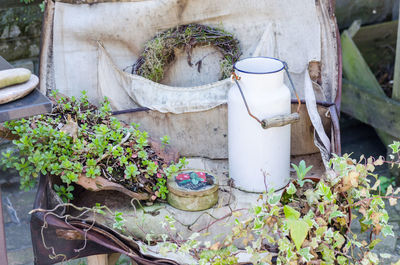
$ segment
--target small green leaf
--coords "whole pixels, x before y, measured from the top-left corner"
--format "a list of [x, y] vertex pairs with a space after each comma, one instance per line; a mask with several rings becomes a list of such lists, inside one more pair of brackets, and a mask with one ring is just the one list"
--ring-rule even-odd
[[277, 194], [272, 194], [274, 195], [269, 196], [268, 200], [268, 204], [273, 205], [277, 204], [280, 200], [281, 199], [281, 195]]
[[345, 242], [345, 238], [337, 231], [338, 232], [334, 232], [334, 234], [333, 239], [334, 237], [335, 242], [333, 246], [335, 248], [340, 249], [343, 245]]
[[255, 215], [257, 215], [261, 212], [262, 208], [261, 206], [256, 206], [255, 205], [254, 210]]
[[400, 141], [394, 141], [392, 145], [391, 143], [389, 146], [392, 150], [394, 154], [398, 153], [400, 150]]
[[303, 243], [308, 234], [309, 229], [309, 225], [303, 220], [288, 219], [287, 221], [290, 231], [290, 235], [298, 251], [300, 250], [301, 246]]
[[368, 245], [370, 246], [368, 246], [371, 251], [376, 245], [382, 241], [382, 239], [377, 238], [379, 239], [375, 239]]
[[329, 222], [331, 222], [331, 219], [339, 217], [343, 217], [346, 215], [340, 211], [336, 210], [337, 211], [333, 211], [330, 215], [329, 218]]
[[346, 257], [342, 256], [338, 256], [337, 259], [338, 264], [343, 265], [348, 264], [348, 259]]
[[254, 223], [253, 230], [258, 230], [262, 228], [264, 224], [264, 222], [260, 221], [260, 220], [259, 218], [255, 218]]
[[305, 247], [307, 248], [303, 248], [299, 250], [299, 253], [303, 258], [306, 262], [308, 262], [314, 257], [310, 252], [310, 247]]
[[295, 184], [291, 183], [290, 184], [286, 191], [289, 195], [291, 195], [295, 194], [297, 190], [294, 185]]
[[331, 228], [329, 228], [325, 233], [325, 238], [331, 238], [335, 235], [334, 234]]
[[384, 225], [382, 229], [382, 233], [384, 237], [385, 235], [385, 237], [389, 235], [392, 236], [394, 236], [394, 233], [392, 229], [394, 227], [391, 225]]
[[318, 208], [321, 214], [324, 214], [325, 213], [325, 209], [324, 204], [320, 203], [318, 206]]
[[291, 207], [287, 205], [285, 205], [284, 208], [284, 213], [286, 218], [289, 219], [294, 219], [296, 220], [300, 218], [300, 213], [298, 211]]

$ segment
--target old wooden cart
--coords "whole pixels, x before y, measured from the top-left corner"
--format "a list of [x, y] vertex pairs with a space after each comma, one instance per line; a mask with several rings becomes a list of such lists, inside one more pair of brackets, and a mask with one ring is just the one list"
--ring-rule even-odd
[[[300, 112], [301, 120], [292, 127], [292, 161], [297, 162], [303, 159], [314, 166], [313, 176], [324, 174], [326, 162], [332, 153], [340, 153], [340, 141], [339, 116], [341, 93], [341, 55], [340, 40], [335, 18], [333, 2], [328, 0], [310, 1], [287, 0], [283, 1], [211, 1], [188, 0], [182, 1], [111, 1], [73, 0], [53, 1], [49, 0], [46, 6], [41, 49], [40, 83], [43, 93], [55, 88], [67, 95], [78, 95], [81, 89], [88, 90], [89, 98], [96, 103], [103, 95], [109, 98], [120, 119], [137, 122], [153, 136], [170, 135], [172, 144], [198, 168], [208, 169], [226, 176], [227, 166], [227, 113], [226, 98], [217, 104], [211, 103], [213, 97], [199, 97], [204, 104], [213, 106], [194, 111], [196, 106], [187, 106], [182, 112], [173, 107], [183, 105], [180, 94], [184, 87], [200, 93], [218, 85], [231, 86], [229, 79], [218, 81], [218, 58], [208, 64], [208, 71], [202, 72], [188, 66], [184, 54], [179, 55], [162, 85], [151, 82], [122, 71], [137, 59], [146, 42], [158, 32], [181, 24], [198, 23], [217, 26], [221, 25], [236, 36], [240, 43], [244, 57], [255, 56], [274, 56], [286, 60], [303, 102]], [[147, 228], [143, 232], [131, 230], [131, 238], [111, 228], [108, 223], [99, 221], [94, 225], [87, 219], [79, 218], [66, 222], [64, 218], [37, 212], [32, 216], [31, 229], [36, 264], [51, 264], [67, 259], [99, 254], [123, 253], [139, 264], [176, 264], [184, 262], [175, 257], [166, 257], [153, 253], [145, 253], [140, 247], [145, 231], [160, 229], [158, 223], [167, 210], [177, 216], [197, 220], [201, 213], [189, 213], [177, 210], [163, 204], [157, 216], [145, 216]], [[77, 204], [88, 205], [99, 202], [110, 207], [119, 207], [130, 204], [129, 198], [116, 194], [90, 192], [77, 189]], [[41, 176], [34, 208], [52, 209], [56, 206], [49, 176]], [[155, 106], [150, 99], [171, 91], [175, 94], [163, 106]], [[204, 58], [207, 53], [215, 54], [211, 47], [199, 47], [198, 58]], [[234, 204], [249, 203], [258, 195], [249, 195], [247, 200], [235, 200]], [[225, 215], [224, 207], [212, 210], [214, 214]], [[208, 214], [203, 216], [201, 222], [210, 222]], [[63, 206], [59, 208], [61, 215], [69, 210]], [[139, 221], [134, 219], [130, 222], [134, 225]], [[221, 181], [227, 185], [228, 177]], [[236, 190], [235, 196], [244, 192]], [[296, 100], [292, 100], [295, 109]]]

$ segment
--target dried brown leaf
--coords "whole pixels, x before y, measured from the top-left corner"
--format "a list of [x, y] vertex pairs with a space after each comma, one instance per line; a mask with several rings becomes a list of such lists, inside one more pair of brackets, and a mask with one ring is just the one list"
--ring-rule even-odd
[[67, 117], [67, 122], [60, 130], [71, 136], [74, 140], [78, 138], [77, 137], [79, 127], [76, 121], [73, 120], [69, 114]]
[[382, 156], [380, 156], [374, 163], [375, 166], [379, 166], [383, 165], [384, 161], [384, 157]]
[[381, 225], [379, 224], [375, 225], [375, 227], [373, 228], [373, 232], [375, 235], [379, 235], [382, 229]]
[[397, 204], [397, 199], [395, 198], [389, 198], [389, 202], [390, 206], [393, 206]]
[[373, 163], [368, 163], [366, 167], [367, 170], [371, 172], [373, 172], [375, 169], [375, 165], [374, 167]]
[[392, 194], [393, 193], [393, 189], [392, 185], [388, 185], [390, 186], [387, 188], [386, 196], [388, 196]]
[[212, 250], [216, 251], [220, 249], [221, 245], [221, 243], [219, 242], [217, 242], [213, 244], [210, 248], [210, 250]]

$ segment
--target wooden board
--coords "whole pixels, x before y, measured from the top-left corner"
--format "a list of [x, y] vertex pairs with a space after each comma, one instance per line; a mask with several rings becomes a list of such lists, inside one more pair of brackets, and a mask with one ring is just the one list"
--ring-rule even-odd
[[[344, 75], [349, 82], [343, 81], [342, 98], [342, 111], [376, 128], [378, 133], [384, 141], [390, 141], [391, 136], [400, 137], [400, 111], [398, 110], [399, 102], [391, 99], [386, 96], [375, 77], [348, 31], [344, 31], [341, 36], [343, 57], [343, 71]], [[362, 33], [359, 38], [363, 39], [367, 42], [367, 37], [361, 37], [367, 34]], [[366, 31], [362, 27], [361, 32]], [[355, 36], [359, 34], [358, 32]]]
[[397, 30], [398, 25], [398, 21], [392, 21], [384, 23], [377, 24], [360, 28], [358, 32], [354, 35], [353, 40], [360, 52], [363, 56], [368, 65], [374, 73], [376, 68], [383, 63], [393, 63], [394, 61], [393, 55], [396, 48]]
[[393, 136], [398, 137], [400, 136], [400, 102], [389, 98], [385, 96], [377, 96], [361, 87], [353, 84], [346, 80], [343, 80], [342, 101], [342, 111], [356, 118], [361, 121], [381, 130]]
[[[306, 105], [302, 104], [299, 114], [300, 114], [300, 121], [295, 123], [291, 125], [291, 156], [300, 155], [305, 155], [309, 154], [318, 153], [319, 151], [318, 147], [315, 146], [314, 141], [314, 129], [307, 111]], [[331, 130], [331, 120], [328, 115], [328, 108], [320, 105], [317, 105], [318, 112], [321, 118], [324, 129], [329, 137]], [[291, 109], [292, 112], [296, 111], [298, 105], [292, 104]]]
[[[388, 56], [385, 52], [386, 44], [391, 50], [396, 42], [398, 26], [397, 22], [390, 22], [362, 28], [354, 35], [354, 40], [357, 41], [357, 46], [348, 31], [344, 31], [342, 35], [343, 66], [344, 74], [350, 81], [343, 81], [342, 98], [342, 111], [374, 127], [383, 143], [387, 146], [400, 137], [400, 103], [399, 99], [400, 89], [397, 81], [394, 87], [394, 98], [392, 99], [386, 96], [358, 48], [358, 44], [369, 61], [370, 65], [377, 67], [382, 63], [389, 63], [393, 61], [393, 56]], [[400, 62], [399, 56], [400, 46], [397, 44], [397, 59], [399, 66], [396, 67], [395, 71], [399, 72]], [[396, 177], [400, 176], [400, 170], [391, 170], [391, 175]], [[392, 153], [388, 148], [388, 154]]]
[[378, 96], [383, 96], [384, 93], [374, 75], [355, 44], [352, 39], [348, 31], [344, 31], [341, 36], [342, 51], [343, 57], [343, 71], [345, 78], [361, 87], [367, 91]]
[[[398, 27], [397, 31], [394, 32], [397, 32], [396, 45], [396, 55], [395, 60], [394, 77], [394, 81], [392, 94], [392, 98], [398, 100], [400, 100], [400, 27]], [[400, 5], [399, 7], [399, 13], [400, 11]]]

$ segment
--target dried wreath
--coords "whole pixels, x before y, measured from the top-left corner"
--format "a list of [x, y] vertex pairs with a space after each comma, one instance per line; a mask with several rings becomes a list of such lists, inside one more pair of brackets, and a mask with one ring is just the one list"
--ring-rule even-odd
[[[194, 47], [199, 46], [213, 45], [222, 53], [223, 59], [221, 63], [221, 79], [228, 78], [231, 74], [233, 65], [238, 59], [241, 54], [238, 41], [232, 34], [220, 29], [198, 24], [188, 24], [169, 29], [157, 35], [152, 39], [146, 43], [144, 51], [137, 61], [132, 65], [132, 73], [142, 76], [155, 82], [158, 82], [163, 79], [166, 68], [175, 60], [175, 49], [186, 49], [188, 65], [192, 66], [191, 57], [192, 51]], [[195, 64], [200, 72], [202, 61], [200, 60]]]

